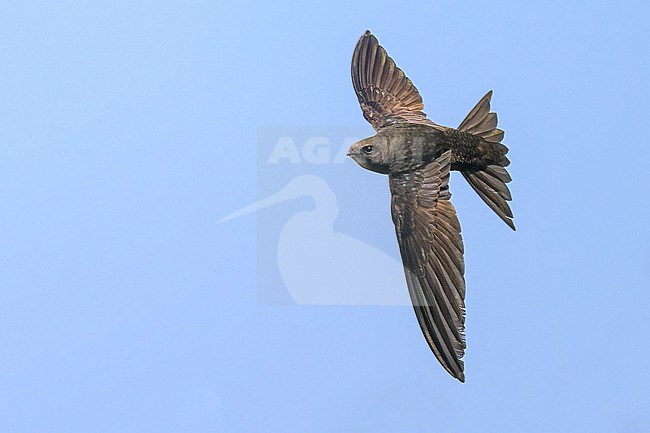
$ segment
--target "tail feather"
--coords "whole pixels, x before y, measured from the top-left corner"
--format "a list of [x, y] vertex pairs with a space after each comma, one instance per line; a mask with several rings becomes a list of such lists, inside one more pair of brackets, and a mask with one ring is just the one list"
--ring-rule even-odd
[[493, 159], [497, 162], [480, 168], [470, 167], [462, 170], [461, 172], [470, 185], [490, 208], [510, 227], [514, 230], [513, 214], [508, 203], [513, 198], [506, 184], [512, 180], [506, 169], [510, 162], [506, 155], [508, 148], [500, 142], [506, 133], [497, 127], [498, 119], [497, 113], [490, 112], [490, 102], [493, 91], [489, 91], [470, 112], [460, 125], [458, 130], [470, 133], [483, 139], [493, 149], [498, 153], [498, 158]]
[[465, 131], [470, 133], [474, 133], [474, 128], [479, 125], [485, 117], [489, 114], [490, 110], [490, 100], [492, 95], [492, 91], [489, 91], [470, 112], [463, 121], [458, 128], [460, 130]]
[[502, 139], [503, 140], [505, 133], [501, 130], [497, 128], [494, 129], [494, 130], [489, 133], [485, 134], [482, 136], [486, 141], [494, 143], [500, 143]]
[[511, 194], [507, 186], [500, 179], [496, 178], [490, 174], [485, 171], [476, 171], [475, 174], [477, 178], [487, 185], [493, 189], [498, 192], [501, 197], [506, 200], [511, 200], [512, 198]]
[[502, 166], [493, 165], [486, 168], [486, 172], [499, 179], [503, 182], [505, 183], [509, 183], [512, 179], [507, 170]]

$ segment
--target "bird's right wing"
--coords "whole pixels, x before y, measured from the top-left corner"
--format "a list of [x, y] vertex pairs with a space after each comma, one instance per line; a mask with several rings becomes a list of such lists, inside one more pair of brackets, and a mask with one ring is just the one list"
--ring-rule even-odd
[[420, 123], [442, 128], [427, 118], [423, 110], [424, 106], [420, 94], [411, 81], [389, 56], [386, 51], [368, 30], [357, 43], [354, 51], [351, 70], [353, 85], [365, 118], [378, 131], [387, 126], [397, 123]]
[[419, 324], [431, 349], [444, 368], [453, 376], [464, 382], [464, 365], [462, 359], [466, 345], [464, 328], [465, 316], [465, 291], [463, 249], [460, 225], [454, 208], [449, 200], [451, 196], [448, 185], [452, 151], [447, 151], [426, 166], [413, 172], [390, 175], [390, 185], [392, 196], [392, 214], [404, 267], [408, 289]]

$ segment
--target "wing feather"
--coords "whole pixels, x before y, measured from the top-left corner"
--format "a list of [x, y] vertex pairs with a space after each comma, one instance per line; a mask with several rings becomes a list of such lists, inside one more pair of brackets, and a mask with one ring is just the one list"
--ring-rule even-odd
[[426, 166], [411, 173], [391, 174], [390, 179], [392, 198], [392, 215], [403, 261], [409, 292], [420, 327], [432, 351], [442, 365], [453, 376], [464, 382], [464, 365], [462, 359], [465, 349], [465, 292], [463, 248], [460, 226], [453, 206], [449, 200], [451, 196], [448, 187], [451, 153], [447, 151]]
[[427, 118], [423, 110], [424, 106], [420, 94], [411, 81], [395, 63], [371, 33], [367, 31], [360, 39], [353, 54], [351, 73], [354, 88], [365, 117], [377, 132], [387, 126], [397, 123], [420, 123], [442, 128]]

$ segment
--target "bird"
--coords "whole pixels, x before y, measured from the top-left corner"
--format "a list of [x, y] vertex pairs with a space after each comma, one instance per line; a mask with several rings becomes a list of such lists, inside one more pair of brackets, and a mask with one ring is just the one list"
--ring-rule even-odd
[[464, 357], [466, 348], [465, 327], [465, 309], [464, 249], [459, 219], [452, 203], [449, 186], [450, 170], [458, 170], [484, 202], [511, 228], [515, 230], [512, 212], [508, 203], [512, 198], [507, 184], [512, 180], [506, 169], [510, 162], [506, 156], [508, 148], [501, 143], [505, 133], [497, 127], [497, 114], [490, 111], [492, 91], [488, 92], [467, 115], [457, 128], [439, 125], [428, 118], [419, 92], [370, 31], [366, 31], [359, 40], [353, 53], [351, 71], [353, 86], [364, 116], [377, 134], [354, 143], [347, 153], [362, 168], [388, 176], [391, 195], [391, 211], [409, 294], [419, 325], [432, 352], [446, 371], [461, 382], [465, 382]]

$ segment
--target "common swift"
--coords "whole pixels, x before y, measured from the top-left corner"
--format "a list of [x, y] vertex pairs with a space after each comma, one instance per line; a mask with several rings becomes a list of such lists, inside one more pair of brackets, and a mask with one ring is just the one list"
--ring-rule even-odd
[[370, 32], [366, 31], [357, 44], [352, 59], [352, 82], [364, 116], [376, 131], [375, 135], [351, 145], [348, 155], [365, 169], [388, 175], [391, 194], [391, 214], [395, 227], [410, 297], [421, 329], [433, 353], [445, 369], [461, 382], [465, 381], [463, 357], [466, 348], [465, 333], [465, 308], [464, 251], [459, 220], [450, 199], [449, 182], [450, 169], [459, 171], [488, 206], [514, 231], [513, 215], [507, 202], [512, 199], [507, 184], [512, 179], [505, 168], [509, 165], [508, 148], [501, 143], [505, 133], [497, 127], [497, 114], [489, 111], [492, 91], [488, 92], [470, 112], [457, 128], [441, 126], [427, 118], [421, 96], [411, 81], [395, 63]]

